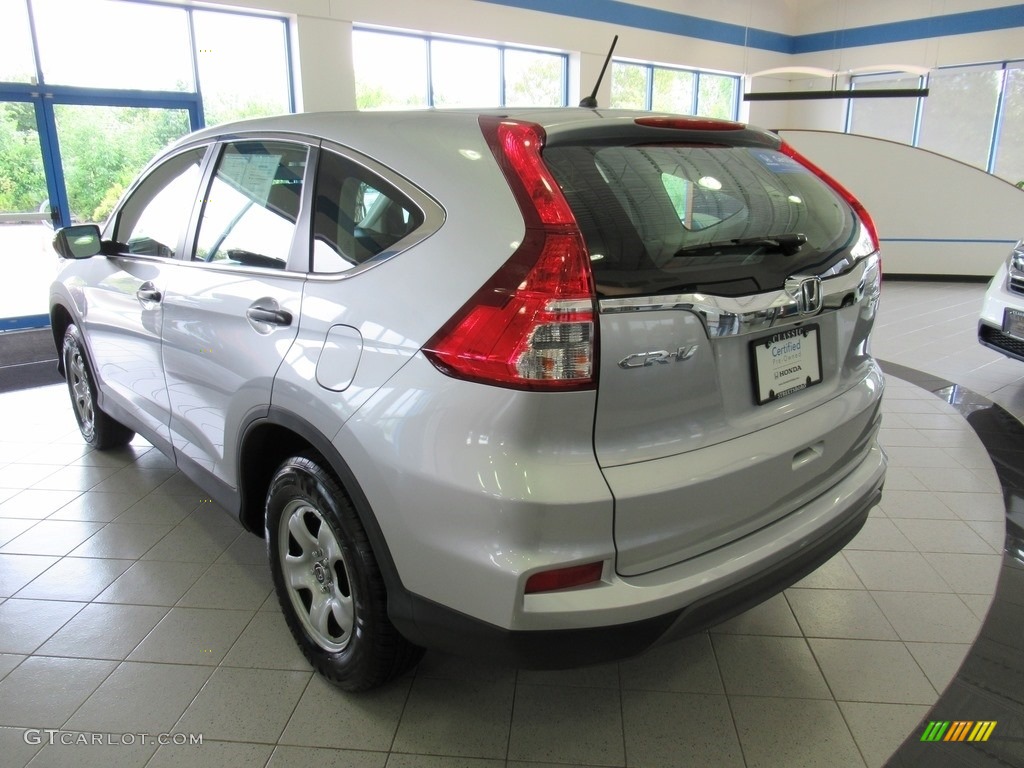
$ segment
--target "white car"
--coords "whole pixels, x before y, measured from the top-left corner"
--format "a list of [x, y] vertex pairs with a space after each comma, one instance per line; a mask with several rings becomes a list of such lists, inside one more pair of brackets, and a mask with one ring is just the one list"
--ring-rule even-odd
[[979, 342], [1011, 358], [1024, 361], [1024, 240], [1019, 240], [1006, 261], [998, 270], [989, 284], [985, 296], [978, 329]]

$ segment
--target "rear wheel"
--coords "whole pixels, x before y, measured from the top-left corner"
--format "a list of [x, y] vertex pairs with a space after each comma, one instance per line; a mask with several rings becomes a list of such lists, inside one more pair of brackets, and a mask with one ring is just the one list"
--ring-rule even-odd
[[62, 355], [66, 380], [75, 416], [83, 439], [95, 448], [102, 450], [124, 446], [131, 441], [135, 433], [100, 409], [96, 400], [96, 381], [88, 359], [79, 329], [72, 323], [65, 331], [62, 348]]
[[267, 494], [266, 521], [267, 542], [274, 583], [288, 626], [307, 659], [320, 674], [343, 689], [357, 691], [380, 685], [416, 665], [423, 651], [405, 640], [388, 620], [385, 584], [363, 526], [338, 482], [319, 464], [319, 457], [297, 456], [284, 461], [272, 480]]

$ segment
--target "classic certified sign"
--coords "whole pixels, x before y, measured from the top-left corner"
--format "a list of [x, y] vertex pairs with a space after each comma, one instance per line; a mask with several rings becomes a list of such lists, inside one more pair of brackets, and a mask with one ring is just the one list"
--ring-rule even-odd
[[758, 404], [764, 404], [806, 388], [822, 381], [819, 329], [815, 324], [781, 332], [770, 337], [751, 343], [751, 351], [755, 393]]

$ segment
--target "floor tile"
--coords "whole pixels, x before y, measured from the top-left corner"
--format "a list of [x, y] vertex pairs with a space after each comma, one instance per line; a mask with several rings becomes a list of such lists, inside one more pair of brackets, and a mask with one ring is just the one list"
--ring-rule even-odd
[[68, 554], [103, 526], [99, 523], [68, 521], [60, 521], [42, 520], [0, 548], [0, 553], [47, 555], [63, 556]]
[[615, 663], [609, 663], [562, 670], [519, 670], [517, 678], [517, 682], [532, 685], [543, 685], [573, 687], [587, 687], [616, 689], [620, 687], [619, 665]]
[[937, 691], [943, 692], [959, 669], [965, 658], [971, 646], [967, 644], [937, 643], [927, 643], [914, 642], [905, 644], [909, 651]]
[[[33, 657], [26, 660], [0, 682], [0, 725], [21, 726], [28, 728], [59, 728], [93, 692], [116, 666], [115, 662], [94, 660], [39, 657]], [[18, 706], [10, 706], [15, 700]]]
[[729, 706], [725, 696], [645, 691], [625, 691], [622, 703], [627, 764], [655, 768], [678, 768], [681, 764], [741, 768], [745, 765]]
[[33, 520], [14, 518], [0, 518], [0, 547], [21, 534], [38, 522]]
[[7, 518], [20, 518], [42, 520], [77, 497], [80, 492], [74, 491], [50, 490], [24, 490], [0, 504], [0, 517]]
[[266, 565], [268, 560], [267, 546], [265, 540], [254, 535], [241, 535], [226, 549], [225, 549], [215, 562], [219, 564], [224, 563], [238, 565]]
[[901, 518], [952, 519], [957, 519], [956, 514], [945, 505], [938, 496], [930, 491], [905, 491], [885, 489], [880, 505], [890, 519]]
[[199, 503], [197, 496], [176, 496], [160, 494], [156, 492], [152, 492], [132, 505], [116, 518], [117, 523], [138, 523], [173, 526], [178, 524], [194, 510]]
[[[381, 688], [354, 695], [347, 694], [314, 674], [278, 742], [289, 745], [326, 747], [357, 750], [388, 751], [392, 745], [412, 682], [410, 678], [402, 678]], [[328, 729], [322, 725], [326, 722], [332, 724]]]
[[59, 467], [49, 464], [19, 463], [0, 466], [0, 488], [7, 488], [21, 490], [32, 487], [36, 483], [60, 469]]
[[[388, 760], [388, 756], [381, 753], [345, 750], [331, 750], [318, 748], [279, 746], [275, 750], [266, 768], [384, 768]], [[503, 768], [503, 761], [496, 768]]]
[[827, 589], [864, 589], [863, 585], [850, 565], [843, 553], [838, 553], [817, 569], [794, 585], [798, 588]]
[[54, 520], [76, 520], [90, 522], [108, 523], [112, 521], [132, 503], [133, 496], [128, 494], [106, 493], [88, 491], [78, 496], [51, 514], [47, 519]]
[[387, 759], [386, 768], [511, 768], [515, 766], [544, 768], [538, 764], [516, 763], [507, 763], [503, 760], [498, 760], [444, 756], [400, 754], [392, 752]]
[[252, 611], [219, 610], [188, 608], [172, 608], [149, 634], [129, 656], [129, 660], [187, 664], [218, 665], [254, 615]]
[[1002, 563], [1002, 557], [994, 554], [981, 555], [974, 554], [926, 553], [923, 556], [934, 569], [942, 574], [943, 579], [958, 593], [965, 593], [989, 595], [994, 593]]
[[[158, 747], [156, 736], [146, 737], [117, 733], [119, 734], [101, 735], [103, 743], [91, 744], [87, 741], [65, 744], [60, 741], [60, 737], [55, 737], [53, 744], [46, 744], [31, 762], [32, 768], [65, 768], [73, 764], [77, 768], [135, 768], [145, 765]], [[91, 738], [91, 734], [87, 734], [82, 738], [87, 739]]]
[[562, 688], [519, 685], [516, 690], [508, 759], [517, 760], [599, 765], [624, 765], [625, 758], [622, 734], [623, 725], [619, 692], [604, 689]]
[[11, 598], [0, 604], [0, 653], [31, 653], [43, 643], [84, 607], [86, 603], [42, 600], [26, 600]]
[[113, 468], [82, 466], [67, 466], [55, 470], [50, 466], [51, 472], [45, 476], [34, 482], [27, 482], [24, 487], [30, 487], [36, 489], [76, 491], [81, 492], [88, 491], [114, 472]]
[[200, 524], [187, 518], [142, 556], [144, 560], [157, 560], [183, 562], [195, 562], [211, 564], [240, 536], [241, 528], [236, 524], [232, 527], [214, 524]]
[[28, 731], [24, 728], [4, 727], [0, 725], [0, 752], [4, 757], [5, 764], [11, 768], [20, 768], [28, 763], [32, 758], [42, 747], [48, 737], [38, 727]]
[[174, 473], [164, 470], [153, 470], [137, 467], [124, 467], [106, 478], [91, 489], [95, 491], [135, 495], [137, 500], [143, 497], [166, 481]]
[[914, 705], [852, 702], [839, 702], [840, 709], [869, 768], [881, 768], [908, 735], [913, 731], [928, 712], [928, 706]]
[[980, 621], [956, 595], [946, 594], [903, 592], [871, 592], [877, 603], [902, 639], [909, 642], [939, 642], [968, 643], [973, 642], [980, 627]]
[[739, 615], [710, 629], [712, 633], [801, 637], [800, 628], [787, 601], [782, 594], [778, 594]]
[[2, 679], [14, 669], [23, 661], [28, 657], [23, 655], [13, 654], [0, 654], [0, 679]]
[[846, 547], [844, 553], [853, 550], [888, 551], [915, 551], [915, 548], [896, 526], [893, 521], [885, 519], [869, 518], [862, 529]]
[[299, 648], [281, 615], [270, 613], [257, 613], [240, 635], [220, 664], [226, 666], [304, 671], [311, 671], [311, 667]]
[[724, 693], [724, 687], [712, 646], [710, 637], [706, 632], [662, 645], [637, 658], [620, 663], [621, 684], [623, 689], [715, 694]]
[[169, 525], [124, 524], [113, 522], [103, 526], [93, 535], [72, 551], [74, 557], [114, 558], [137, 559], [152, 548], [173, 529]]
[[61, 559], [18, 592], [16, 596], [20, 598], [81, 601], [89, 601], [101, 592], [130, 566], [133, 561], [121, 560], [66, 557]]
[[898, 636], [869, 593], [864, 591], [836, 590], [790, 589], [785, 593], [805, 637], [815, 637], [896, 640]]
[[268, 565], [236, 565], [215, 563], [209, 567], [179, 600], [179, 605], [189, 607], [244, 609], [257, 610], [272, 592], [273, 586]]
[[58, 561], [58, 557], [48, 556], [5, 554], [0, 554], [0, 597], [7, 597], [12, 596]]
[[951, 592], [952, 588], [919, 552], [879, 551], [862, 551], [848, 550], [844, 553], [847, 560], [867, 589], [883, 591]]
[[[446, 679], [465, 680], [517, 681], [518, 670], [513, 666], [481, 660], [476, 660], [432, 650], [428, 650], [414, 671], [417, 677], [436, 677]], [[279, 611], [268, 611], [266, 602], [258, 616], [276, 615], [276, 620], [283, 625], [284, 621]], [[268, 602], [275, 601], [276, 597], [272, 595]]]
[[943, 492], [935, 495], [963, 521], [979, 520], [990, 521], [1004, 524], [1006, 512], [1001, 493], [975, 493]]
[[[175, 732], [174, 726], [210, 677], [212, 670], [208, 667], [167, 664], [124, 662], [114, 670], [79, 708], [65, 726], [67, 730], [102, 732], [167, 733]], [[160, 691], [158, 696], [139, 695], [147, 691]]]
[[781, 766], [820, 766], [824, 768], [853, 768], [864, 764], [853, 738], [835, 702], [798, 699], [759, 698], [733, 697], [730, 702], [747, 768], [777, 768]]
[[919, 552], [935, 552], [989, 554], [993, 553], [993, 548], [963, 521], [929, 520], [895, 520], [895, 524], [899, 529], [914, 545]]
[[[220, 742], [205, 738], [201, 744], [169, 745], [160, 746], [146, 768], [237, 768], [241, 766], [250, 766], [254, 768], [266, 765], [275, 749], [272, 745], [228, 742]], [[324, 764], [323, 768], [330, 768], [329, 764]]]
[[95, 599], [99, 602], [126, 603], [173, 606], [209, 567], [205, 564], [152, 561], [137, 561]]
[[830, 693], [804, 638], [789, 638], [723, 635], [713, 635], [712, 640], [726, 690], [728, 695], [779, 696], [802, 698], [830, 698]]
[[392, 747], [394, 752], [503, 759], [508, 748], [515, 686], [507, 682], [451, 680], [424, 677], [415, 679]]
[[[231, 668], [219, 668], [212, 675], [196, 698], [185, 711], [175, 728], [180, 731], [204, 733], [204, 737], [220, 740], [262, 742], [274, 743], [282, 733], [311, 677], [311, 673], [290, 671]], [[320, 721], [321, 726], [331, 721], [325, 719]]]
[[102, 604], [88, 604], [35, 652], [40, 655], [119, 660], [128, 656], [165, 615], [167, 609], [160, 607]]
[[813, 638], [808, 641], [836, 701], [862, 701], [930, 705], [936, 700], [936, 692], [903, 643], [872, 640], [820, 639]]

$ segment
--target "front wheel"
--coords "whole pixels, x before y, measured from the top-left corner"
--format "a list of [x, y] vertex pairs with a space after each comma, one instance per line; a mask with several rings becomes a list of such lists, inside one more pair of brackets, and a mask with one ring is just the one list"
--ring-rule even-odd
[[400, 635], [388, 619], [385, 585], [366, 533], [347, 496], [330, 473], [319, 464], [319, 457], [297, 456], [284, 461], [269, 484], [266, 507], [266, 533], [273, 580], [289, 629], [309, 662], [324, 677], [345, 690], [358, 691], [381, 685], [417, 664], [423, 652]]
[[133, 431], [110, 416], [96, 404], [96, 380], [90, 365], [79, 329], [73, 324], [67, 327], [63, 338], [62, 355], [66, 381], [74, 412], [83, 439], [95, 448], [102, 450], [120, 447], [129, 443], [135, 435]]

